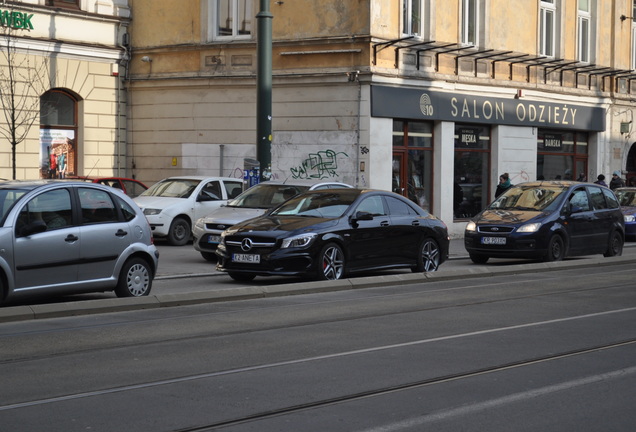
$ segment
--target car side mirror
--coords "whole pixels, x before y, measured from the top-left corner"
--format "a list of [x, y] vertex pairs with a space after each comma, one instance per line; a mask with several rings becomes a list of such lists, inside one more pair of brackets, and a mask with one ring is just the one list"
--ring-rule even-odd
[[573, 205], [574, 206], [570, 206], [569, 210], [569, 214], [572, 214], [579, 213], [583, 212], [583, 208], [579, 206]]
[[198, 195], [197, 200], [197, 202], [203, 202], [216, 201], [220, 199], [216, 196], [212, 194], [203, 191]]
[[25, 226], [20, 230], [19, 235], [23, 237], [29, 236], [35, 234], [44, 232], [47, 230], [47, 226], [45, 222], [41, 220], [37, 220], [30, 223]]
[[373, 220], [373, 216], [371, 213], [362, 211], [357, 211], [359, 212], [356, 212], [354, 219], [356, 221], [364, 220], [365, 221]]

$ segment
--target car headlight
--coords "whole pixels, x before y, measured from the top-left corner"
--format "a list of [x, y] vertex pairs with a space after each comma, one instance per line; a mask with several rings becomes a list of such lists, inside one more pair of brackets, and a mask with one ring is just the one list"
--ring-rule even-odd
[[143, 211], [144, 215], [148, 216], [152, 215], [156, 215], [161, 213], [162, 209], [145, 208]]
[[469, 221], [465, 229], [466, 231], [471, 232], [475, 232], [476, 230], [476, 223], [472, 221]]
[[318, 235], [315, 233], [308, 233], [283, 239], [282, 243], [281, 248], [304, 247], [308, 246], [314, 239]]
[[202, 230], [203, 229], [205, 224], [203, 218], [200, 218], [196, 220], [195, 224], [195, 228]]
[[532, 233], [537, 232], [542, 224], [540, 223], [529, 223], [531, 224], [526, 224], [520, 227], [517, 231], [517, 232], [528, 233]]
[[624, 218], [625, 222], [627, 222], [631, 223], [636, 221], [636, 217], [633, 215], [625, 215]]

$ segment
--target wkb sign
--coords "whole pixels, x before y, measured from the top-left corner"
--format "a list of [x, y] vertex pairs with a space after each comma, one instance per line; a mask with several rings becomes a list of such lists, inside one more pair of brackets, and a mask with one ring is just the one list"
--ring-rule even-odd
[[21, 12], [14, 11], [0, 10], [0, 25], [3, 27], [7, 27], [15, 29], [33, 30], [34, 28], [31, 22], [31, 20], [34, 14], [29, 14]]

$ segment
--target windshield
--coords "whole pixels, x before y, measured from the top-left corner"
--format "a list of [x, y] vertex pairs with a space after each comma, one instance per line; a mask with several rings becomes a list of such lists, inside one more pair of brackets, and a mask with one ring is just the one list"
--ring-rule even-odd
[[201, 181], [202, 180], [190, 179], [171, 179], [158, 182], [141, 194], [141, 196], [169, 197], [174, 198], [188, 198], [192, 193]]
[[229, 201], [227, 207], [256, 208], [260, 208], [267, 209], [272, 208], [294, 196], [309, 189], [308, 186], [281, 185], [277, 184], [270, 185], [266, 184], [258, 184], [248, 189], [233, 200]]
[[620, 206], [630, 207], [631, 206], [636, 206], [636, 190], [617, 190], [615, 192], [618, 199], [620, 203]]
[[16, 190], [12, 189], [0, 189], [0, 199], [1, 211], [2, 211], [0, 219], [3, 223], [5, 218], [9, 212], [18, 201], [25, 195], [27, 191], [19, 189]]
[[281, 215], [293, 215], [307, 217], [337, 218], [342, 216], [354, 201], [357, 195], [353, 194], [343, 194], [335, 192], [322, 192], [314, 194], [310, 193], [301, 195], [290, 200], [283, 204], [271, 213], [272, 216]]
[[542, 211], [551, 210], [550, 206], [557, 201], [555, 200], [567, 189], [561, 186], [551, 185], [542, 185], [540, 186], [517, 186], [509, 189], [491, 204], [487, 209], [508, 210], [535, 211]]

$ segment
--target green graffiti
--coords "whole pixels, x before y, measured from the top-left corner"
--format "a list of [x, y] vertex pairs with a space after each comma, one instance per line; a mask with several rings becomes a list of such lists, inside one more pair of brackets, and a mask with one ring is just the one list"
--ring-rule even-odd
[[342, 155], [348, 158], [347, 154], [343, 152], [336, 152], [332, 150], [327, 150], [316, 153], [309, 154], [307, 158], [302, 162], [300, 166], [290, 169], [293, 179], [324, 179], [332, 177], [338, 177], [337, 168], [338, 170], [338, 156]]

